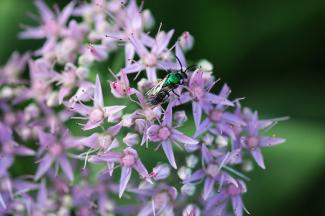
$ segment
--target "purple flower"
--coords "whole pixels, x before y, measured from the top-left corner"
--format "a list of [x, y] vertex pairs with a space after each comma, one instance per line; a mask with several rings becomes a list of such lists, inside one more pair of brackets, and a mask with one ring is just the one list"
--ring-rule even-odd
[[286, 140], [282, 138], [262, 136], [260, 134], [261, 131], [271, 125], [273, 121], [271, 120], [259, 120], [258, 117], [258, 113], [256, 112], [252, 113], [251, 111], [246, 109], [244, 113], [244, 118], [246, 121], [247, 125], [243, 129], [247, 134], [246, 136], [242, 136], [240, 139], [242, 147], [248, 150], [258, 165], [263, 169], [265, 169], [265, 166], [263, 156], [261, 150], [261, 148], [274, 146], [282, 143]]
[[[214, 105], [210, 104], [206, 104], [203, 108], [204, 112], [206, 113], [207, 117], [198, 127], [196, 131], [195, 136], [200, 136], [203, 132], [208, 131], [216, 135], [221, 135], [225, 134], [229, 136], [232, 140], [236, 140], [236, 134], [233, 128], [234, 126], [241, 127], [245, 125], [245, 122], [241, 118], [234, 114], [225, 111], [228, 104], [218, 104]], [[222, 98], [227, 98], [230, 92], [229, 86], [224, 85], [219, 95]], [[201, 119], [198, 116], [197, 119]]]
[[87, 119], [87, 121], [83, 127], [83, 130], [89, 130], [94, 128], [98, 126], [106, 119], [111, 122], [115, 119], [118, 114], [126, 107], [124, 106], [104, 106], [104, 102], [101, 85], [100, 82], [99, 77], [97, 74], [95, 88], [94, 92], [93, 107], [89, 107], [83, 104], [79, 103], [74, 105], [71, 109], [72, 109], [77, 112], [83, 116]]
[[[122, 71], [121, 70], [120, 77], [117, 77], [115, 76], [116, 80], [114, 81], [109, 81], [111, 89], [111, 92], [115, 97], [120, 98], [132, 95], [134, 93], [135, 93], [134, 89], [130, 87], [129, 79], [128, 78], [126, 74]], [[114, 73], [112, 74], [116, 75]]]
[[200, 70], [196, 70], [191, 76], [188, 84], [188, 88], [189, 92], [182, 94], [179, 100], [182, 104], [192, 100], [192, 105], [193, 115], [196, 127], [199, 128], [201, 120], [202, 112], [205, 109], [212, 106], [212, 104], [222, 106], [233, 106], [233, 103], [227, 99], [228, 94], [223, 94], [223, 91], [218, 95], [209, 92], [213, 86], [215, 82], [211, 80], [207, 82], [204, 77], [204, 72]]
[[133, 45], [137, 54], [140, 56], [140, 60], [131, 64], [127, 66], [123, 69], [127, 74], [139, 72], [146, 69], [146, 73], [148, 80], [153, 82], [157, 80], [156, 68], [164, 70], [168, 69], [168, 70], [180, 67], [171, 61], [166, 59], [164, 51], [166, 51], [168, 45], [174, 32], [173, 29], [167, 33], [163, 32], [158, 33], [156, 40], [150, 51], [148, 51], [142, 41], [132, 34], [129, 39]]
[[19, 77], [24, 70], [29, 58], [30, 58], [30, 54], [28, 53], [21, 55], [17, 52], [13, 52], [11, 56], [7, 62], [6, 65], [0, 68], [0, 84], [2, 85], [6, 83], [19, 83], [21, 77]]
[[92, 149], [96, 151], [104, 152], [104, 153], [109, 151], [119, 146], [119, 143], [116, 137], [117, 135], [120, 131], [122, 127], [123, 126], [119, 123], [109, 128], [103, 133], [99, 134], [100, 133], [94, 133], [88, 137], [82, 138], [75, 141], [77, 142]]
[[60, 104], [62, 103], [64, 98], [70, 94], [73, 89], [77, 86], [90, 86], [90, 83], [83, 81], [83, 76], [75, 65], [68, 63], [67, 65], [66, 63], [63, 73], [55, 73], [54, 77], [52, 79], [53, 82], [57, 82], [57, 84], [61, 86], [59, 91], [58, 98]]
[[232, 183], [225, 185], [219, 193], [213, 196], [208, 199], [205, 207], [207, 212], [210, 212], [206, 214], [215, 214], [216, 212], [217, 211], [224, 210], [226, 202], [230, 199], [235, 216], [242, 216], [243, 214], [243, 210], [247, 211], [243, 203], [241, 195], [247, 192], [246, 186], [244, 182], [238, 179], [236, 184], [232, 184]]
[[177, 130], [172, 127], [172, 104], [169, 104], [165, 112], [163, 121], [160, 125], [155, 124], [148, 128], [148, 135], [150, 140], [154, 142], [161, 142], [162, 147], [169, 162], [173, 168], [177, 169], [177, 166], [175, 160], [172, 144], [175, 143], [177, 144], [180, 143], [191, 145], [195, 145], [199, 142], [185, 135], [181, 132]]
[[143, 206], [140, 211], [137, 215], [139, 216], [160, 215], [174, 215], [174, 208], [176, 199], [178, 194], [176, 188], [162, 184], [163, 185], [160, 185], [156, 188], [147, 187], [147, 188], [134, 189], [130, 189], [130, 191], [136, 194], [150, 199], [147, 203], [143, 204]]
[[213, 190], [215, 184], [218, 183], [222, 186], [225, 183], [232, 183], [237, 185], [236, 180], [225, 171], [222, 168], [227, 165], [233, 163], [234, 159], [238, 156], [240, 151], [239, 149], [233, 152], [227, 153], [225, 155], [215, 158], [214, 156], [208, 149], [204, 144], [202, 147], [202, 156], [207, 166], [194, 172], [190, 177], [187, 178], [182, 182], [186, 184], [197, 181], [205, 178], [203, 192], [202, 196], [205, 201], [209, 196]]
[[36, 0], [35, 3], [40, 13], [41, 26], [35, 27], [23, 26], [25, 30], [19, 34], [20, 38], [27, 39], [41, 39], [46, 38], [47, 40], [43, 47], [36, 53], [41, 54], [45, 54], [46, 52], [54, 47], [57, 40], [61, 35], [63, 30], [66, 28], [66, 24], [73, 10], [75, 4], [73, 1], [69, 4], [60, 12], [55, 13], [41, 0]]
[[37, 162], [39, 163], [38, 168], [35, 175], [35, 180], [39, 180], [50, 168], [53, 163], [61, 167], [66, 177], [71, 181], [73, 180], [74, 176], [72, 167], [67, 157], [66, 150], [75, 147], [77, 144], [73, 137], [66, 131], [62, 131], [58, 138], [55, 134], [46, 133], [42, 131], [38, 131], [39, 139], [40, 148], [38, 154], [44, 156]]
[[20, 145], [13, 140], [13, 136], [11, 128], [1, 122], [0, 123], [0, 177], [7, 175], [7, 171], [8, 169], [13, 163], [15, 155], [30, 156], [34, 155], [35, 153], [34, 151], [24, 146]]
[[91, 162], [98, 163], [105, 162], [110, 164], [113, 163], [119, 163], [122, 168], [121, 169], [121, 174], [119, 188], [119, 197], [121, 198], [126, 188], [131, 176], [132, 170], [133, 169], [134, 169], [139, 173], [141, 177], [148, 181], [150, 181], [148, 172], [142, 163], [137, 153], [133, 148], [129, 147], [125, 149], [124, 149], [122, 153], [112, 152], [107, 152], [97, 156], [93, 156], [88, 160]]

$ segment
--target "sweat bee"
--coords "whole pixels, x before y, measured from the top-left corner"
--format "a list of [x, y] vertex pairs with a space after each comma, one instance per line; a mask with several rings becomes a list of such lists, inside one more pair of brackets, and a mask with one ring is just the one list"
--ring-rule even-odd
[[191, 68], [197, 66], [195, 65], [191, 66], [185, 69], [185, 72], [181, 63], [181, 62], [177, 56], [176, 57], [176, 58], [181, 67], [181, 70], [179, 71], [170, 72], [165, 78], [161, 80], [152, 88], [145, 94], [147, 95], [149, 104], [154, 105], [158, 105], [166, 101], [170, 94], [170, 92], [173, 92], [176, 96], [180, 96], [174, 91], [178, 86], [183, 84], [185, 79], [187, 79], [187, 76], [186, 71]]

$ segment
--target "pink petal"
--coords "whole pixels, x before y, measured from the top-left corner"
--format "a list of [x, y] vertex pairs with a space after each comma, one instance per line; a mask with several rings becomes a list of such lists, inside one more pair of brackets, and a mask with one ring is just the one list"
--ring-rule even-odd
[[75, 3], [76, 2], [72, 1], [66, 6], [65, 7], [59, 16], [59, 20], [58, 21], [61, 26], [65, 25], [72, 13], [75, 5]]

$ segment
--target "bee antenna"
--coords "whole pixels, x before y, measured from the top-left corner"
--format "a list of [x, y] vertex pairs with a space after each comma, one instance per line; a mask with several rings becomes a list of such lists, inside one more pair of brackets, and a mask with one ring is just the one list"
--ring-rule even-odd
[[179, 58], [175, 55], [176, 58], [181, 67], [181, 72], [184, 73], [186, 72], [184, 70], [183, 72], [183, 67], [181, 62]]
[[184, 72], [188, 71], [188, 70], [199, 66], [197, 65], [192, 65], [188, 67], [187, 67]]

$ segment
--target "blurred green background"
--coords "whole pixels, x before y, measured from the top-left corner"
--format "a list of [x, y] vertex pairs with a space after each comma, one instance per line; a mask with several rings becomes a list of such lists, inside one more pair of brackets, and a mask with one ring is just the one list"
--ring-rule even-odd
[[[245, 196], [245, 202], [252, 215], [262, 216], [307, 215], [325, 215], [325, 75], [325, 0], [278, 0], [266, 1], [202, 0], [198, 1], [180, 0], [145, 0], [145, 7], [150, 9], [154, 15], [157, 23], [163, 22], [163, 29], [169, 29], [174, 28], [178, 36], [184, 31], [189, 31], [195, 38], [195, 47], [188, 55], [191, 60], [207, 59], [213, 63], [215, 68], [215, 75], [230, 85], [233, 91], [232, 98], [239, 97], [247, 97], [243, 104], [259, 111], [260, 115], [267, 117], [290, 116], [291, 120], [280, 124], [273, 129], [272, 133], [288, 139], [285, 144], [269, 149], [264, 149], [267, 171], [256, 168], [250, 175], [253, 180], [247, 184], [249, 192]], [[16, 38], [20, 23], [32, 23], [26, 16], [26, 11], [36, 11], [31, 0], [0, 0], [0, 63], [3, 64], [13, 50], [23, 51], [38, 48], [39, 42], [21, 41]], [[64, 6], [68, 1], [52, 1], [47, 1], [50, 5], [56, 2]]]

